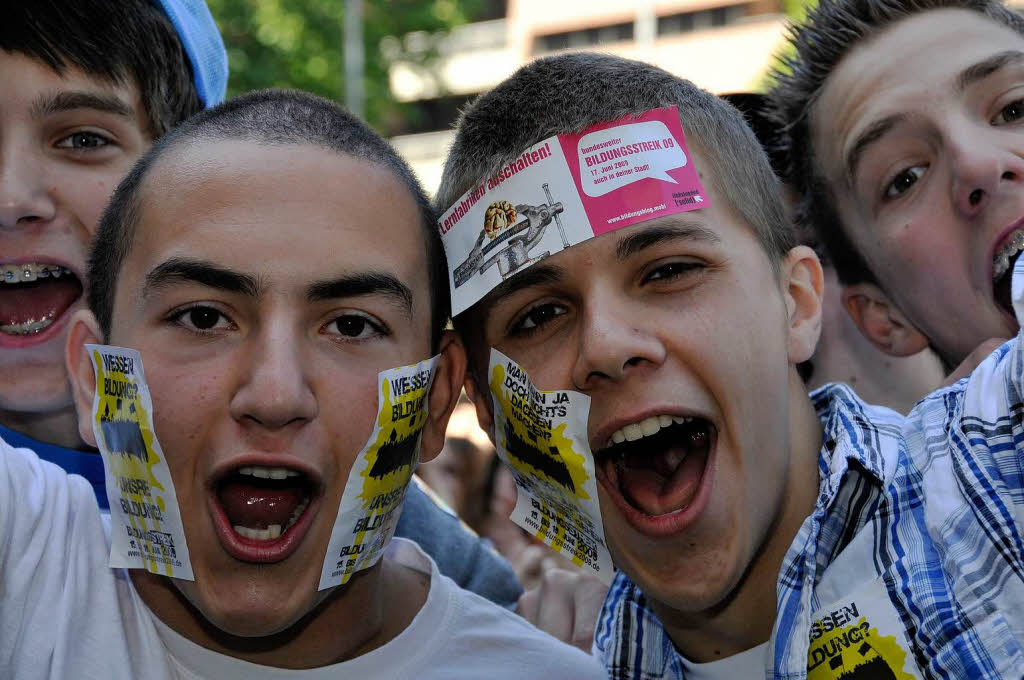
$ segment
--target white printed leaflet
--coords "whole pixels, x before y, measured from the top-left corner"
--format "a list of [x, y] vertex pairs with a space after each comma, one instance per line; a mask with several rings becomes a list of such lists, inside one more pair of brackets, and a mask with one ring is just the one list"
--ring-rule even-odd
[[666, 107], [592, 126], [580, 133], [558, 135], [541, 141], [504, 166], [495, 176], [485, 179], [462, 195], [440, 218], [438, 224], [448, 260], [453, 313], [461, 313], [504, 280], [545, 257], [593, 237], [648, 220], [711, 205], [692, 162], [676, 107]]
[[517, 502], [511, 517], [513, 521], [577, 565], [587, 568], [609, 585], [613, 576], [611, 558], [605, 542], [597, 492], [594, 463], [587, 436], [590, 401], [588, 396], [572, 391], [541, 392], [535, 388], [523, 368], [497, 350], [492, 348], [489, 367], [490, 387], [494, 409], [495, 442], [499, 457], [511, 468], [518, 491]]
[[153, 573], [188, 580], [194, 580], [187, 544], [171, 474], [154, 430], [152, 399], [146, 382], [140, 353], [133, 349], [91, 344], [86, 346], [92, 360], [96, 379], [96, 389], [93, 404], [93, 431], [104, 462], [106, 485], [111, 515], [111, 543], [110, 566], [122, 568], [144, 568]]

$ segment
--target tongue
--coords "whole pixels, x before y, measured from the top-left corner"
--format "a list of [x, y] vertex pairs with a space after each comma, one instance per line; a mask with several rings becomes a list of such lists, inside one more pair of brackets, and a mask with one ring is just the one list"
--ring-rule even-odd
[[75, 277], [67, 275], [58, 279], [47, 279], [29, 283], [13, 284], [0, 283], [0, 326], [5, 325], [19, 324], [46, 319], [57, 319], [82, 293], [82, 285]]
[[296, 509], [306, 496], [306, 492], [302, 487], [285, 485], [265, 486], [238, 480], [231, 480], [221, 486], [218, 495], [222, 506], [231, 524], [254, 529], [265, 529], [274, 524], [285, 526]]
[[[616, 466], [620, 489], [624, 495], [636, 508], [649, 515], [656, 516], [674, 512], [683, 509], [689, 505], [697, 491], [706, 461], [706, 451], [687, 453], [687, 447], [677, 444], [650, 461], [628, 457]], [[682, 462], [676, 466], [674, 462], [683, 457]]]

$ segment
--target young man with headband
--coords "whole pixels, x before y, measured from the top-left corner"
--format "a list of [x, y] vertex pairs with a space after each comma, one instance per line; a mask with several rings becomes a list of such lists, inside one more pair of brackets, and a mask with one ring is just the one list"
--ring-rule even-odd
[[[63, 354], [70, 317], [84, 305], [85, 256], [101, 212], [115, 186], [152, 142], [193, 114], [224, 99], [228, 73], [226, 53], [214, 20], [202, 0], [77, 0], [73, 2], [20, 2], [6, 8], [0, 37], [0, 381], [5, 387], [0, 398], [0, 437], [10, 445], [32, 449], [40, 456], [92, 482], [100, 508], [107, 509], [103, 466], [98, 454], [82, 450]], [[397, 533], [415, 539], [460, 584], [507, 606], [513, 605], [521, 592], [511, 568], [436, 506], [418, 487], [412, 489]]]
[[102, 449], [113, 513], [103, 521], [87, 484], [22, 449], [0, 448], [0, 589], [4, 594], [0, 639], [0, 675], [7, 677], [284, 677], [381, 677], [600, 677], [595, 660], [531, 628], [517, 616], [455, 586], [414, 543], [390, 537], [417, 459], [436, 456], [462, 383], [465, 359], [457, 337], [442, 330], [448, 315], [442, 256], [428, 202], [410, 171], [388, 144], [362, 123], [326, 100], [302, 93], [269, 91], [247, 95], [200, 114], [160, 139], [118, 187], [103, 217], [89, 263], [88, 305], [72, 318], [67, 350], [82, 438]]
[[[883, 677], [1020, 677], [1024, 671], [1021, 542], [1009, 516], [1020, 514], [1021, 483], [1013, 468], [991, 466], [1014, 454], [1007, 430], [977, 432], [956, 461], [949, 456], [969, 443], [935, 424], [862, 403], [846, 385], [828, 385], [809, 396], [795, 366], [813, 354], [821, 319], [822, 271], [814, 251], [797, 244], [766, 157], [738, 110], [656, 67], [606, 56], [580, 54], [537, 60], [473, 103], [462, 115], [439, 190], [440, 222], [452, 277], [455, 325], [467, 342], [470, 392], [483, 425], [531, 498], [522, 519], [607, 577], [605, 548], [618, 569], [598, 623], [593, 647], [613, 678], [836, 677], [869, 670]], [[1011, 388], [1024, 386], [1020, 349], [986, 374]], [[476, 220], [497, 225], [475, 241]], [[538, 206], [536, 190], [542, 184], [554, 199]], [[552, 236], [533, 238], [547, 215]], [[527, 96], [546, 105], [527, 109], [517, 105]]]
[[997, 0], [824, 0], [792, 32], [794, 50], [771, 93], [778, 125], [788, 134], [780, 141], [791, 165], [790, 178], [800, 196], [799, 219], [818, 233], [845, 287], [844, 304], [864, 335], [885, 352], [900, 357], [931, 345], [947, 368], [958, 379], [1020, 328], [1009, 299], [1012, 263], [1021, 250], [1022, 188], [1024, 169], [1020, 144], [1022, 67], [1019, 55], [1024, 52], [1024, 19]]

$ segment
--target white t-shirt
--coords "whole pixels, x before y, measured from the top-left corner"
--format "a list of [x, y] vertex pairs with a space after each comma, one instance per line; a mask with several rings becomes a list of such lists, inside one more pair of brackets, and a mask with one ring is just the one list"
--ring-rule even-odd
[[701, 663], [695, 663], [691, 662], [681, 655], [680, 656], [687, 680], [734, 680], [763, 677], [767, 663], [767, 642], [728, 657], [711, 662]]
[[13, 449], [0, 439], [0, 678], [35, 679], [93, 678], [102, 680], [143, 678], [147, 680], [215, 678], [219, 680], [266, 678], [302, 680], [349, 678], [498, 679], [505, 678], [605, 678], [604, 671], [594, 658], [555, 640], [510, 612], [458, 587], [439, 573], [432, 560], [414, 543], [396, 538], [385, 557], [431, 576], [428, 599], [407, 629], [384, 646], [352, 660], [322, 668], [302, 671], [277, 669], [245, 662], [198, 646], [169, 629], [153, 615], [136, 592], [125, 570], [108, 568], [109, 526], [102, 520], [89, 482], [40, 459], [26, 449]]

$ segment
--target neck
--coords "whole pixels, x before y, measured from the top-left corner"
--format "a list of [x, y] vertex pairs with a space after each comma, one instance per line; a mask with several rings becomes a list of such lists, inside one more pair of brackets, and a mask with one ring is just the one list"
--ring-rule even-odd
[[[136, 590], [155, 616], [180, 635], [209, 650], [257, 664], [285, 669], [306, 669], [327, 666], [355, 658], [381, 647], [406, 629], [425, 602], [430, 585], [430, 577], [389, 561], [385, 558], [372, 568], [358, 573], [346, 584], [320, 594], [324, 596], [304, 617], [282, 632], [260, 638], [248, 638], [231, 635], [215, 627], [181, 593], [168, 578], [135, 569], [129, 573]], [[399, 601], [405, 606], [392, 606]]]
[[72, 404], [60, 410], [43, 413], [36, 413], [0, 410], [0, 425], [44, 443], [60, 446], [71, 449], [81, 449], [84, 445], [79, 435], [77, 417]]
[[789, 420], [790, 444], [789, 473], [781, 495], [781, 505], [775, 521], [740, 581], [726, 599], [708, 611], [682, 613], [652, 599], [651, 604], [673, 642], [686, 658], [698, 663], [715, 661], [749, 649], [767, 641], [773, 629], [777, 611], [777, 581], [782, 562], [800, 527], [812, 511], [819, 489], [818, 458], [822, 443], [822, 426], [807, 395], [806, 388], [793, 369], [789, 386], [792, 404]]

